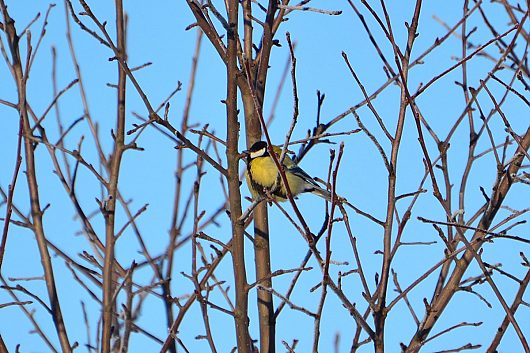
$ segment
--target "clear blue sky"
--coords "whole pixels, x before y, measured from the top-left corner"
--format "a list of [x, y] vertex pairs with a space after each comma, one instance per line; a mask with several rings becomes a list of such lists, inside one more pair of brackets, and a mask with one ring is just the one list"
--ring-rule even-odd
[[[341, 56], [344, 51], [369, 94], [386, 82], [382, 63], [348, 2], [312, 1], [311, 7], [343, 11], [339, 17], [311, 12], [292, 12], [275, 37], [282, 45], [273, 49], [264, 110], [268, 117], [289, 54], [285, 31], [296, 41], [297, 74], [300, 116], [292, 140], [301, 139], [315, 125], [317, 89], [326, 94], [321, 121], [327, 122], [364, 99]], [[185, 30], [194, 21], [185, 1], [135, 1], [125, 2], [128, 19], [128, 58], [130, 67], [153, 63], [135, 74], [154, 107], [160, 105], [181, 80], [184, 89], [171, 99], [170, 119], [175, 126], [180, 126], [197, 29]], [[151, 127], [137, 141], [146, 150], [126, 152], [119, 187], [134, 212], [148, 202], [148, 210], [137, 220], [151, 255], [160, 255], [167, 243], [174, 193], [175, 143]], [[365, 211], [380, 219], [385, 218], [387, 174], [379, 154], [364, 133], [332, 138], [336, 145], [318, 145], [300, 164], [310, 175], [326, 179], [329, 150], [343, 141], [346, 145], [338, 182], [338, 193]], [[75, 47], [87, 92], [88, 103], [106, 153], [110, 153], [116, 108], [115, 89], [106, 85], [116, 82], [116, 63], [108, 60], [114, 54], [72, 23]], [[58, 90], [66, 87], [75, 77], [65, 34], [65, 6], [60, 1], [52, 10], [28, 82], [28, 102], [39, 117], [53, 99], [51, 47], [57, 51]], [[73, 208], [56, 176], [44, 145], [36, 149], [42, 205], [51, 204], [44, 217], [48, 239], [81, 263], [79, 252], [88, 247]], [[504, 314], [490, 288], [485, 283], [476, 289], [494, 306], [489, 309], [475, 294], [457, 293], [433, 333], [462, 322], [484, 322], [480, 328], [459, 328], [448, 340], [443, 337], [424, 347], [426, 352], [458, 347], [469, 342], [488, 344]], [[404, 288], [442, 258], [444, 246], [431, 226], [416, 221], [417, 216], [444, 221], [446, 215], [432, 195], [432, 186], [428, 181], [403, 238], [404, 242], [438, 242], [434, 245], [403, 246], [392, 263]], [[219, 137], [225, 138], [225, 68], [210, 43], [204, 37], [189, 123], [205, 125]], [[417, 101], [423, 115], [440, 138], [444, 138], [465, 107], [462, 89], [453, 82], [462, 80], [462, 69], [457, 69], [430, 87]], [[71, 340], [82, 344], [76, 351], [85, 352], [87, 338], [80, 302], [85, 300], [91, 322], [90, 333], [93, 341], [100, 307], [76, 283], [60, 257], [54, 257], [58, 290]], [[31, 232], [12, 224], [2, 271], [4, 278], [23, 278], [43, 275], [36, 244]], [[306, 242], [274, 206], [270, 209], [273, 270], [298, 267], [307, 250]], [[425, 1], [412, 57], [416, 58], [447, 32], [435, 16], [451, 26], [461, 18], [461, 1]], [[406, 123], [398, 168], [397, 194], [416, 191], [425, 172], [414, 122], [409, 114]], [[16, 306], [0, 309], [0, 333], [11, 351], [20, 342], [22, 352], [48, 352], [28, 320]], [[348, 352], [356, 325], [333, 294], [329, 294], [322, 323], [321, 352], [332, 351], [335, 334], [340, 334], [340, 352]], [[371, 291], [375, 290], [374, 275], [380, 271], [382, 230], [352, 212], [350, 217]], [[409, 86], [412, 90], [455, 63], [462, 54], [460, 39], [452, 37], [426, 57], [423, 64], [411, 69]], [[7, 191], [15, 162], [18, 121], [15, 109], [0, 105], [0, 185]], [[489, 195], [497, 174], [492, 154], [478, 161], [471, 173], [467, 191], [465, 219], [469, 219], [484, 202], [479, 186]], [[313, 320], [298, 311], [286, 309], [278, 319], [277, 341], [299, 339], [298, 352], [309, 352], [312, 342]], [[460, 126], [451, 142], [449, 157], [454, 212], [458, 209], [458, 189], [466, 160], [469, 130], [466, 123]], [[521, 277], [525, 273], [517, 253], [529, 250], [527, 246], [499, 241], [485, 246], [483, 258]], [[416, 328], [403, 301], [392, 310], [388, 320], [387, 351], [398, 351], [400, 342], [407, 343]], [[34, 49], [48, 5], [47, 1], [6, 1], [19, 32], [40, 12], [41, 16], [31, 28]], [[287, 77], [270, 131], [274, 141], [282, 144], [293, 114], [292, 86]], [[167, 333], [161, 300], [148, 296], [137, 324], [164, 340]], [[356, 268], [344, 225], [338, 223], [332, 237], [333, 260], [345, 264], [332, 266], [333, 275]], [[192, 352], [208, 352], [207, 342], [194, 337], [205, 332], [197, 304], [188, 313], [179, 335]], [[200, 207], [209, 214], [223, 203], [216, 170], [207, 167], [200, 194]], [[232, 318], [210, 309], [214, 337], [220, 352], [228, 352], [235, 343]], [[315, 312], [321, 293], [308, 291], [321, 280], [320, 270], [305, 273], [291, 300]], [[393, 84], [373, 102], [392, 134], [399, 106], [399, 87]], [[88, 213], [97, 211], [96, 198], [103, 198], [97, 182], [84, 168], [80, 168], [77, 194]], [[415, 2], [388, 3], [395, 37], [403, 48], [406, 38], [405, 21], [410, 21]], [[191, 270], [189, 245], [178, 252], [173, 281], [175, 296], [191, 292], [193, 284], [179, 272]], [[302, 195], [297, 202], [314, 233], [323, 223], [324, 202], [311, 195]], [[84, 114], [77, 85], [59, 100], [59, 109], [66, 126]], [[528, 126], [528, 108], [512, 95], [503, 107], [515, 132], [522, 134]], [[134, 234], [128, 231], [117, 242], [117, 257], [124, 266], [143, 259]], [[97, 156], [86, 122], [81, 122], [64, 143], [74, 150], [81, 135], [87, 136], [82, 148], [86, 159], [96, 164]], [[476, 88], [495, 64], [483, 55], [468, 62], [469, 85]], [[431, 276], [409, 295], [420, 321], [424, 311], [422, 299], [430, 296], [437, 276]], [[127, 128], [140, 121], [132, 114], [147, 115], [144, 105], [130, 84], [127, 99]], [[342, 279], [345, 292], [362, 313], [366, 307], [357, 275]], [[0, 67], [0, 99], [16, 103], [16, 91], [7, 67], [3, 61]], [[469, 19], [468, 28], [479, 26], [469, 40], [478, 46], [493, 38], [476, 11]], [[114, 11], [111, 2], [90, 1], [91, 8], [113, 34]], [[389, 61], [393, 62], [392, 49], [367, 11], [356, 1]], [[136, 333], [132, 337], [130, 352], [157, 352], [160, 345]], [[364, 124], [382, 141], [387, 155], [391, 149], [366, 106], [358, 111]], [[500, 32], [508, 29], [508, 20], [501, 7], [489, 4], [484, 8]], [[508, 203], [514, 210], [528, 207], [528, 190], [518, 185], [509, 196]], [[35, 303], [28, 306], [58, 348], [50, 317]], [[29, 208], [24, 175], [20, 174], [14, 204], [27, 214]], [[225, 242], [230, 238], [228, 219], [222, 214], [219, 227], [207, 227], [206, 233]], [[494, 276], [509, 305], [518, 286], [499, 275]], [[42, 297], [47, 298], [43, 281], [10, 281], [10, 285], [20, 284]], [[497, 114], [489, 123], [498, 144], [505, 138], [503, 122]], [[520, 345], [511, 328], [501, 346], [503, 352], [519, 351]], [[43, 122], [51, 142], [59, 137], [54, 111]], [[255, 292], [250, 293], [251, 336], [258, 339]], [[351, 115], [332, 128], [331, 132], [350, 131], [359, 127]], [[285, 293], [292, 274], [273, 279], [275, 290]], [[224, 260], [219, 271], [219, 279], [232, 280], [230, 258]], [[153, 275], [148, 267], [137, 274], [138, 283], [148, 283]], [[529, 333], [530, 328], [524, 307], [518, 314], [519, 324]], [[249, 282], [254, 279], [251, 245], [247, 250]], [[484, 93], [479, 100], [486, 115], [493, 106]], [[183, 180], [186, 191], [192, 184], [196, 173], [190, 170]], [[527, 224], [510, 231], [523, 237], [530, 230]], [[486, 150], [491, 144], [484, 134], [476, 151]], [[436, 146], [428, 136], [428, 149], [434, 159], [438, 155]], [[411, 199], [405, 199], [397, 205], [401, 217]], [[218, 291], [210, 300], [227, 307]], [[0, 304], [13, 300], [4, 291], [0, 291]], [[472, 265], [466, 276], [479, 276], [480, 270]], [[485, 52], [498, 57], [498, 49], [492, 44]], [[93, 224], [102, 232], [103, 219], [96, 217]], [[500, 97], [503, 92], [498, 85], [490, 87]], [[124, 214], [119, 214], [118, 227], [126, 221]], [[388, 298], [396, 296], [391, 284]], [[512, 76], [511, 70], [506, 70], [504, 80]], [[186, 157], [189, 162], [196, 157], [190, 152]], [[372, 351], [371, 343], [360, 351]], [[513, 144], [508, 150], [508, 157], [514, 153]], [[192, 221], [184, 227], [190, 233]], [[2, 203], [0, 214], [6, 213]]]

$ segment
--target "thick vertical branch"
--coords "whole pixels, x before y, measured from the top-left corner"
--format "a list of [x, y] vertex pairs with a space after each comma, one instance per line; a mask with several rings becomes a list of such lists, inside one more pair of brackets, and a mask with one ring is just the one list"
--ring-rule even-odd
[[101, 349], [102, 353], [110, 353], [110, 348], [111, 336], [113, 332], [112, 325], [115, 308], [114, 292], [115, 288], [114, 281], [114, 275], [115, 217], [116, 205], [120, 167], [123, 154], [125, 147], [124, 141], [125, 131], [125, 104], [126, 82], [126, 74], [121, 65], [119, 65], [119, 61], [125, 61], [125, 32], [124, 23], [123, 4], [121, 0], [115, 0], [116, 14], [117, 47], [119, 59], [117, 62], [118, 74], [117, 101], [117, 119], [116, 130], [114, 134], [115, 143], [113, 152], [110, 163], [111, 164], [107, 198], [102, 206], [102, 210], [105, 220], [105, 255], [103, 273], [103, 305], [102, 336]]
[[251, 353], [251, 343], [248, 328], [249, 323], [248, 314], [248, 294], [244, 250], [244, 230], [243, 225], [239, 220], [242, 212], [241, 205], [241, 197], [239, 187], [239, 162], [238, 145], [239, 127], [237, 103], [237, 77], [238, 73], [237, 62], [238, 0], [228, 0], [228, 22], [229, 26], [227, 36], [227, 96], [226, 100], [227, 118], [227, 171], [230, 213], [232, 230], [232, 245], [231, 250], [235, 283], [236, 305], [234, 315], [238, 353]]
[[242, 3], [243, 7], [244, 29], [244, 50], [243, 48], [244, 55], [248, 60], [252, 60], [253, 41], [252, 10], [252, 0], [243, 0]]
[[[256, 207], [253, 213], [254, 219], [254, 240], [256, 279], [264, 288], [272, 288], [270, 249], [267, 203], [263, 202]], [[272, 292], [260, 288], [257, 291], [257, 299], [259, 319], [260, 335], [260, 352], [272, 353], [275, 352], [275, 321]]]
[[[252, 23], [251, 2], [247, 0], [244, 4], [244, 46], [245, 56], [252, 67], [247, 74], [255, 76], [249, 78], [252, 83], [255, 79], [262, 83], [254, 85], [260, 106], [255, 106], [251, 91], [246, 84], [239, 86], [242, 92], [245, 111], [246, 140], [248, 148], [255, 142], [261, 139], [262, 130], [258, 114], [262, 114], [262, 109], [265, 93], [265, 87], [268, 65], [268, 60], [272, 42], [271, 24], [274, 18], [274, 1], [270, 2], [266, 18], [264, 37], [260, 51], [260, 60], [257, 65], [252, 59]], [[256, 207], [253, 213], [254, 225], [254, 244], [256, 279], [264, 288], [272, 288], [269, 233], [267, 204], [263, 202]], [[259, 319], [260, 345], [260, 352], [275, 353], [275, 323], [272, 291], [257, 289], [257, 302]]]
[[[6, 34], [12, 58], [12, 62], [7, 64], [11, 66], [12, 73], [16, 82], [18, 97], [18, 101], [17, 108], [22, 125], [25, 164], [26, 168], [25, 174], [28, 185], [31, 206], [32, 228], [36, 238], [38, 246], [51, 308], [51, 313], [63, 352], [72, 352], [62, 314], [55, 282], [54, 274], [43, 226], [43, 212], [40, 205], [40, 199], [37, 180], [32, 128], [30, 124], [28, 113], [28, 108], [26, 98], [26, 88], [28, 72], [24, 73], [23, 71], [19, 48], [19, 38], [14, 25], [14, 21], [9, 15], [4, 1], [0, 0], [0, 5], [4, 20], [4, 30]], [[32, 50], [28, 47], [28, 51]]]
[[278, 0], [269, 0], [269, 3], [267, 11], [266, 19], [263, 25], [263, 30], [262, 45], [260, 49], [255, 85], [257, 98], [261, 106], [263, 106], [263, 102], [266, 84], [266, 80], [269, 66], [269, 59], [272, 46], [274, 33], [273, 28], [275, 20], [274, 16], [277, 10]]

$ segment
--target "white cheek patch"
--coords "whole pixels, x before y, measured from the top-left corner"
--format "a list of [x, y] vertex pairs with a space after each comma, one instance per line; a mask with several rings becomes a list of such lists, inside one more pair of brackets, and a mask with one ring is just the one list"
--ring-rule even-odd
[[263, 156], [266, 152], [266, 148], [263, 148], [257, 151], [253, 152], [250, 153], [250, 158], [252, 159]]

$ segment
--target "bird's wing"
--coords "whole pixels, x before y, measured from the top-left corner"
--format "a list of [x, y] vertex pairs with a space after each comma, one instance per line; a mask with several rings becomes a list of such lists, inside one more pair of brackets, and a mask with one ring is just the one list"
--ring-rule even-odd
[[287, 168], [289, 172], [299, 177], [305, 181], [313, 185], [318, 187], [319, 185], [315, 182], [313, 178], [308, 175], [304, 170], [299, 167], [295, 165], [292, 166]]
[[318, 195], [329, 201], [331, 200], [331, 193], [317, 184], [315, 180], [311, 177], [302, 169], [295, 165], [287, 169], [289, 172], [305, 181], [305, 186], [303, 192], [310, 192], [314, 194]]

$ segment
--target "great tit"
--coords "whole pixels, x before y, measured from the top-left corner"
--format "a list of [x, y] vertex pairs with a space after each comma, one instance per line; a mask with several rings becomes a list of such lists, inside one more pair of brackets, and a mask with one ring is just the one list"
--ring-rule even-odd
[[[281, 186], [276, 188], [274, 191], [272, 189], [279, 175], [278, 169], [267, 148], [267, 143], [263, 141], [258, 141], [252, 145], [250, 149], [243, 152], [246, 157], [246, 162], [247, 166], [246, 173], [246, 179], [248, 187], [254, 199], [258, 198], [258, 196], [266, 196], [268, 191], [278, 201], [284, 201], [288, 198], [286, 190], [281, 178], [279, 180]], [[322, 188], [287, 155], [282, 162], [288, 184], [293, 197], [301, 193], [309, 192], [317, 195], [329, 201], [331, 200], [331, 196], [330, 192]], [[279, 161], [282, 150], [280, 146], [273, 146], [274, 151]]]

